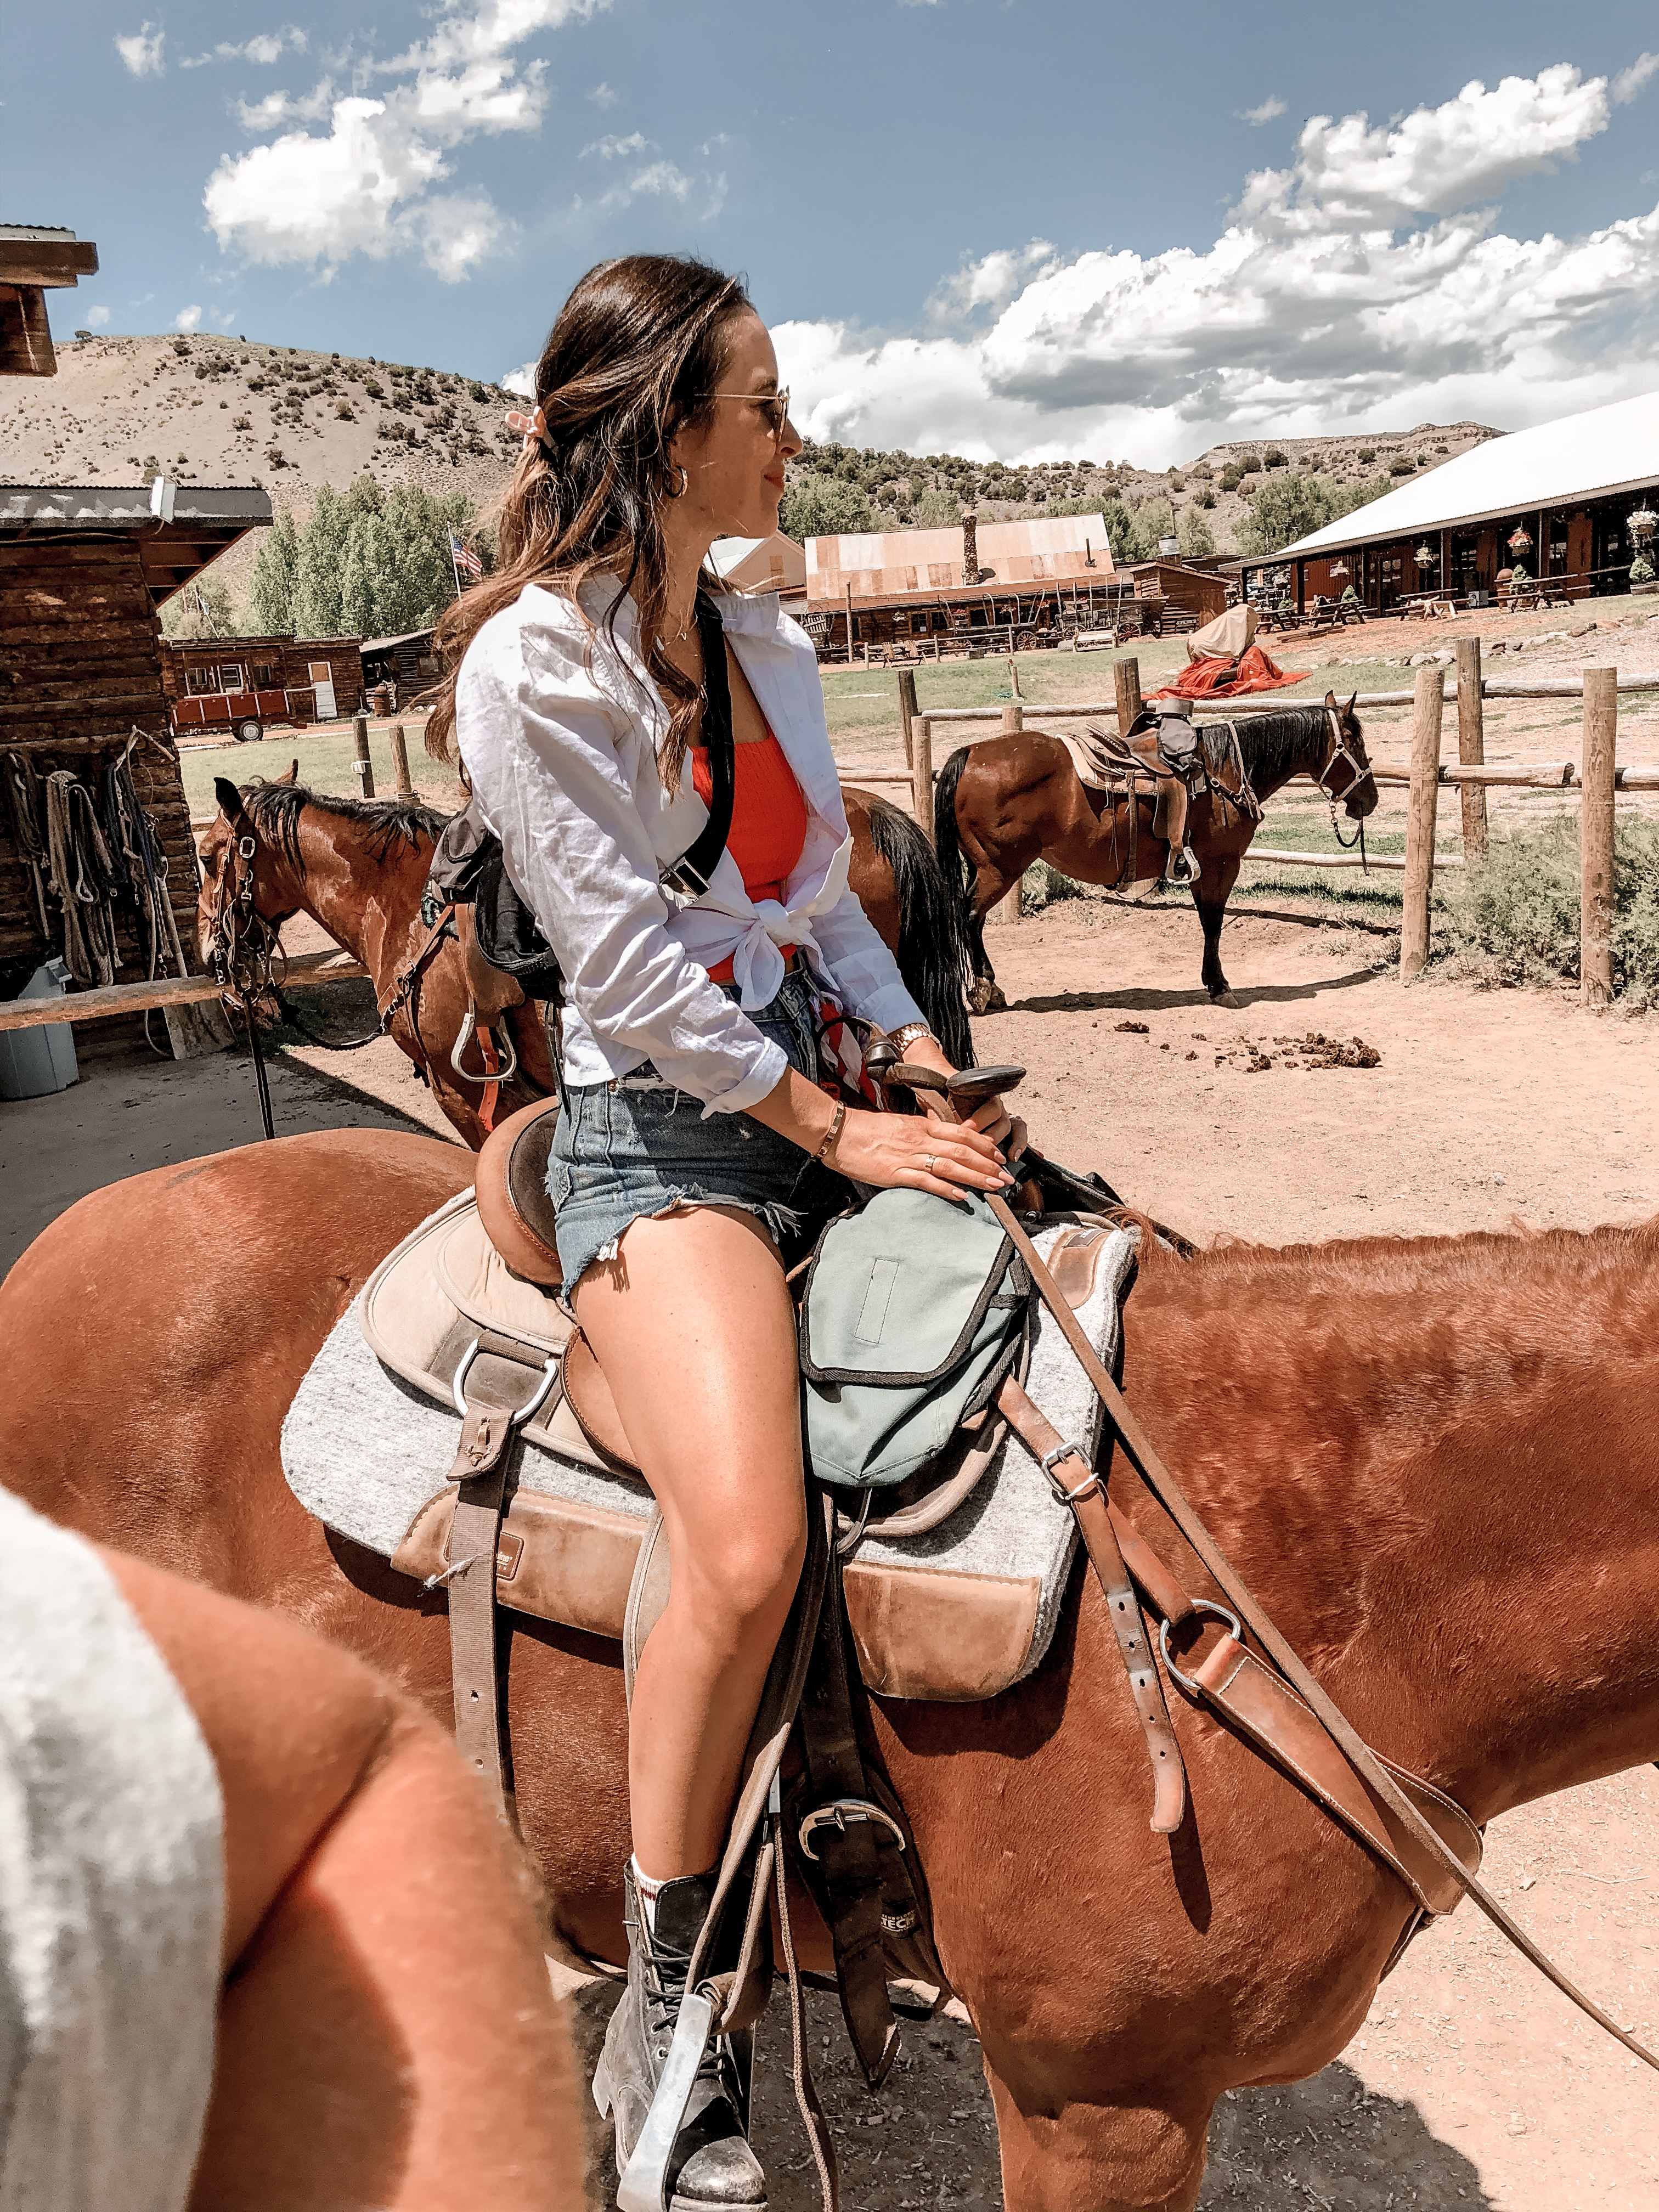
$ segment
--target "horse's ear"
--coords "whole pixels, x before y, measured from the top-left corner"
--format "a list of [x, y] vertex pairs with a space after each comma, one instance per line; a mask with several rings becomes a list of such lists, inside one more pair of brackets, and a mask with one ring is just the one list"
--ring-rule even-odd
[[234, 825], [242, 818], [244, 811], [242, 796], [237, 786], [228, 778], [216, 777], [214, 782], [215, 794], [221, 810], [228, 822]]
[[298, 761], [296, 757], [291, 760], [289, 769], [270, 781], [275, 783], [284, 785], [294, 785], [297, 783]]
[[1325, 704], [1328, 709], [1334, 713], [1337, 711], [1337, 702], [1334, 693], [1328, 690], [1325, 698]]
[[1351, 696], [1346, 707], [1343, 711], [1349, 719], [1352, 719], [1353, 712], [1357, 700], [1357, 690]]

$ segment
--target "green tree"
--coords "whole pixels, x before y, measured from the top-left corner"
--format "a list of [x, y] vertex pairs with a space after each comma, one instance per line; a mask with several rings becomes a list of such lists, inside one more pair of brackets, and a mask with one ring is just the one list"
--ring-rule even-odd
[[255, 558], [250, 586], [249, 611], [255, 634], [270, 635], [291, 634], [294, 629], [294, 601], [299, 547], [298, 533], [290, 510], [280, 509], [270, 530], [264, 535]]
[[201, 639], [240, 635], [243, 628], [228, 583], [209, 569], [165, 601], [160, 613], [163, 634], [169, 639]]
[[817, 474], [787, 489], [778, 517], [781, 529], [790, 538], [802, 543], [808, 538], [868, 532], [873, 521], [871, 501], [860, 485], [836, 477]]
[[1213, 555], [1215, 549], [1212, 535], [1198, 507], [1191, 505], [1182, 511], [1178, 520], [1177, 532], [1180, 551], [1184, 557], [1195, 558]]
[[352, 515], [348, 501], [325, 483], [319, 488], [313, 507], [300, 538], [294, 596], [294, 630], [301, 637], [333, 636], [343, 634], [342, 589]]
[[1342, 486], [1322, 476], [1296, 473], [1273, 477], [1246, 500], [1247, 520], [1240, 533], [1241, 550], [1248, 555], [1277, 551], [1378, 496], [1388, 486], [1384, 483], [1360, 482]]

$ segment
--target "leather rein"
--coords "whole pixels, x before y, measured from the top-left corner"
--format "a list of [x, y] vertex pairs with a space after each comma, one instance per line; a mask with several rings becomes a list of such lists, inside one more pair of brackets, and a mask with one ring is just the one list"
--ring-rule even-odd
[[[1330, 728], [1333, 749], [1313, 779], [1328, 799], [1333, 835], [1340, 848], [1349, 851], [1358, 845], [1363, 865], [1365, 861], [1365, 817], [1359, 816], [1356, 837], [1344, 841], [1338, 823], [1338, 805], [1351, 799], [1367, 780], [1376, 792], [1376, 776], [1369, 761], [1362, 761], [1350, 747], [1339, 711], [1328, 703], [1323, 707]], [[1350, 781], [1339, 790], [1333, 790], [1329, 779], [1337, 767], [1345, 763], [1350, 770]]]

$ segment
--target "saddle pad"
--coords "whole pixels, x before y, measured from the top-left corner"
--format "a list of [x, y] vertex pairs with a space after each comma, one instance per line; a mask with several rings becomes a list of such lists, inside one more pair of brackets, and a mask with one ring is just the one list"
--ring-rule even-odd
[[[463, 1193], [413, 1233], [332, 1329], [290, 1406], [281, 1436], [283, 1472], [297, 1499], [330, 1528], [422, 1579], [444, 1572], [455, 1495], [445, 1480], [459, 1435], [459, 1414], [375, 1354], [365, 1333], [412, 1359], [435, 1355], [438, 1344], [505, 1321], [502, 1299], [526, 1301], [514, 1324], [539, 1343], [569, 1333], [553, 1301], [502, 1271], [497, 1281], [466, 1223], [471, 1195]], [[1031, 1672], [1047, 1655], [1075, 1551], [1076, 1525], [1018, 1438], [1008, 1437], [978, 1487], [940, 1528], [890, 1541], [867, 1534], [846, 1565], [848, 1606], [865, 1680], [886, 1696], [958, 1702], [994, 1695]], [[526, 1430], [497, 1559], [498, 1594], [504, 1606], [619, 1640], [628, 1589], [653, 1501], [640, 1478], [599, 1460], [563, 1407]], [[1116, 1357], [1121, 1298], [1134, 1262], [1134, 1238], [1121, 1230], [1068, 1217], [1036, 1237], [1044, 1253], [1072, 1227], [1067, 1266], [1079, 1273], [1074, 1305], [1087, 1334], [1109, 1367]], [[1093, 1449], [1101, 1409], [1056, 1325], [1038, 1308], [1026, 1389], [1056, 1427]], [[405, 1354], [424, 1330], [426, 1353]]]

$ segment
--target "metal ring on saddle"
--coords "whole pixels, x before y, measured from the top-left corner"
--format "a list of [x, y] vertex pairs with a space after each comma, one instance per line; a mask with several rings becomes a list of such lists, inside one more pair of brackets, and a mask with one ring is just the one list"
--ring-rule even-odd
[[849, 1826], [878, 1822], [890, 1831], [902, 1853], [906, 1848], [906, 1837], [896, 1821], [881, 1807], [868, 1801], [848, 1797], [836, 1799], [808, 1813], [800, 1823], [798, 1833], [798, 1844], [805, 1857], [816, 1861], [819, 1856], [808, 1840], [817, 1829], [830, 1826], [843, 1835]]
[[1102, 1479], [1098, 1472], [1091, 1470], [1083, 1482], [1073, 1489], [1067, 1490], [1054, 1473], [1056, 1462], [1068, 1457], [1074, 1457], [1087, 1469], [1089, 1466], [1087, 1455], [1078, 1443], [1063, 1441], [1042, 1455], [1040, 1464], [1058, 1499], [1066, 1504], [1073, 1505], [1086, 1498], [1102, 1487]]
[[[545, 1401], [558, 1376], [559, 1354], [550, 1352], [543, 1369], [538, 1387], [530, 1400], [522, 1407], [508, 1410], [510, 1426], [522, 1427]], [[469, 1411], [465, 1395], [465, 1381], [481, 1349], [481, 1339], [476, 1336], [467, 1346], [456, 1369], [453, 1384], [453, 1398], [457, 1410], [465, 1419]]]
[[[1169, 1620], [1165, 1620], [1159, 1623], [1159, 1648], [1166, 1667], [1171, 1675], [1190, 1695], [1200, 1694], [1200, 1686], [1195, 1680], [1182, 1672], [1171, 1656]], [[1224, 1606], [1202, 1598], [1194, 1598], [1192, 1601], [1194, 1613], [1208, 1616], [1226, 1624], [1234, 1640], [1242, 1643], [1242, 1626], [1239, 1617]]]

